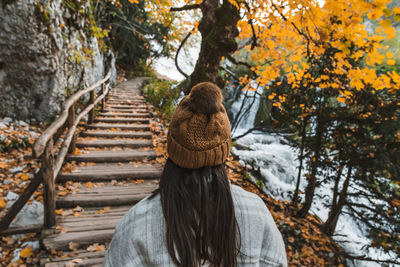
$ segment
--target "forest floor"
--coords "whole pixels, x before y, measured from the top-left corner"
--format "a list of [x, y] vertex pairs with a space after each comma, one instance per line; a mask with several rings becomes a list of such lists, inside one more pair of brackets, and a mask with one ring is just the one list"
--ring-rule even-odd
[[[267, 195], [261, 190], [248, 178], [247, 171], [239, 163], [237, 158], [231, 155], [226, 163], [230, 181], [260, 196], [265, 202], [272, 214], [278, 227], [282, 234], [285, 242], [289, 266], [347, 266], [344, 258], [340, 256], [344, 251], [329, 237], [323, 234], [319, 228], [320, 222], [317, 217], [310, 215], [303, 219], [299, 219], [293, 216], [295, 208], [287, 201], [281, 201]], [[3, 215], [8, 202], [12, 202], [13, 193], [20, 194], [27, 185], [28, 181], [38, 169], [38, 163], [31, 158], [31, 148], [43, 127], [36, 127], [20, 122], [0, 122], [0, 219]], [[34, 266], [38, 263], [39, 257], [44, 251], [40, 250], [39, 242], [40, 234], [26, 234], [0, 237], [0, 262], [5, 266]], [[160, 112], [152, 108], [154, 119], [151, 125], [156, 153], [164, 156], [158, 159], [162, 165], [166, 159], [166, 138], [168, 126], [168, 122]], [[40, 187], [29, 203], [42, 202], [42, 188]]]

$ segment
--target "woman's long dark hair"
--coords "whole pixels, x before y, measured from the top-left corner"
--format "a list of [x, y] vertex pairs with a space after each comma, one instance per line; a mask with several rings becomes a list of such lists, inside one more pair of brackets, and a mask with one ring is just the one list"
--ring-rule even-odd
[[168, 252], [177, 266], [196, 267], [206, 262], [212, 267], [229, 267], [236, 266], [240, 245], [240, 235], [234, 211], [234, 206], [228, 179], [224, 165], [205, 167], [198, 169], [185, 169], [178, 166], [168, 159], [161, 176], [159, 188], [153, 195], [160, 193], [162, 208], [166, 223], [166, 235]]

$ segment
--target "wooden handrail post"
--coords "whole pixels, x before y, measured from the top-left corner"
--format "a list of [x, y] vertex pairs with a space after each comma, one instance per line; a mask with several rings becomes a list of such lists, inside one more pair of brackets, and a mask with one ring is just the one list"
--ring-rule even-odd
[[[93, 109], [89, 112], [88, 117], [88, 124], [92, 124], [94, 119], [95, 106], [94, 108], [93, 106]], [[90, 98], [89, 105], [94, 103], [95, 99], [95, 92], [94, 90], [90, 92]]]
[[[101, 101], [101, 110], [104, 110], [105, 104], [105, 98], [107, 97], [104, 97]], [[106, 85], [104, 82], [101, 86], [102, 90], [101, 88], [101, 93], [102, 95], [105, 91], [106, 89]]]
[[56, 216], [55, 209], [56, 209], [55, 192], [54, 166], [53, 143], [53, 139], [51, 138], [48, 142], [46, 146], [45, 150], [41, 158], [42, 166], [43, 179], [44, 191], [44, 197], [43, 201], [44, 205], [44, 227], [49, 228], [56, 224]]
[[[68, 116], [68, 128], [70, 128], [74, 125], [76, 118], [76, 104], [73, 104], [70, 108]], [[68, 150], [69, 153], [73, 153], [75, 149], [76, 140], [76, 136], [74, 133], [74, 137], [73, 135], [72, 140]]]

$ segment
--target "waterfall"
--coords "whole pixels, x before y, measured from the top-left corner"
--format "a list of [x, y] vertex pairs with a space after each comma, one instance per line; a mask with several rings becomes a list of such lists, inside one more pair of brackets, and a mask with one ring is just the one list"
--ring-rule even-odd
[[257, 85], [256, 81], [252, 81], [250, 85], [251, 90], [244, 91], [240, 92], [239, 98], [232, 104], [231, 109], [233, 115], [232, 122], [232, 126], [233, 134], [243, 132], [254, 127], [255, 118], [260, 104], [260, 98], [264, 89], [263, 87]]

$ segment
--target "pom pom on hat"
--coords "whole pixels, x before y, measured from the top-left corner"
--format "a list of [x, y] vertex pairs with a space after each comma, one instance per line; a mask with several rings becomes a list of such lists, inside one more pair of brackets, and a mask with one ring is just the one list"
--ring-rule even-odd
[[189, 95], [185, 96], [178, 105], [174, 113], [168, 129], [167, 148], [169, 158], [177, 165], [184, 168], [196, 169], [201, 167], [218, 165], [224, 163], [230, 152], [231, 144], [230, 123], [223, 105], [222, 104], [223, 99], [221, 89], [213, 83], [205, 82], [200, 83], [193, 87]]
[[192, 112], [197, 113], [201, 113], [210, 115], [221, 111], [222, 100], [223, 100], [220, 88], [214, 84], [209, 82], [204, 82], [198, 84], [191, 89], [187, 103], [188, 106]]

